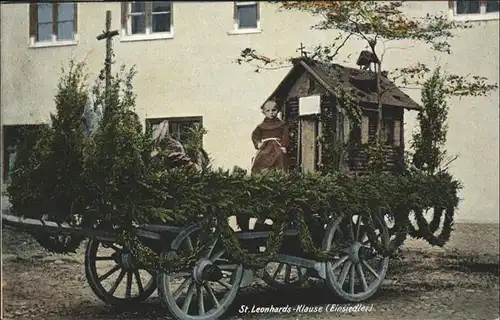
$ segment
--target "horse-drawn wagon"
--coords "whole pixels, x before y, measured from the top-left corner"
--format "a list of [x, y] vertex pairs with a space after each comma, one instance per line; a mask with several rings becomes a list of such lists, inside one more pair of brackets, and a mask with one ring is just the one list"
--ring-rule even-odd
[[[227, 255], [223, 239], [216, 236], [205, 251], [194, 252], [199, 238], [202, 225], [196, 223], [182, 227], [159, 224], [148, 224], [137, 227], [135, 234], [141, 243], [162, 256], [167, 262], [181, 252], [185, 255], [195, 252], [195, 263], [173, 272], [147, 269], [116, 232], [104, 230], [77, 228], [49, 221], [2, 215], [2, 224], [40, 236], [74, 237], [83, 236], [88, 238], [85, 254], [85, 272], [88, 284], [99, 299], [110, 305], [127, 305], [144, 301], [157, 289], [161, 300], [177, 319], [214, 319], [220, 317], [230, 306], [240, 289], [250, 284], [257, 273], [266, 283], [278, 289], [298, 287], [309, 277], [322, 278], [335, 295], [346, 301], [363, 301], [371, 297], [381, 285], [388, 268], [389, 258], [377, 253], [371, 244], [367, 232], [374, 232], [383, 244], [389, 244], [388, 229], [382, 216], [374, 215], [369, 217], [374, 223], [363, 222], [362, 216], [336, 216], [325, 226], [309, 226], [316, 229], [314, 242], [325, 251], [331, 252], [331, 258], [324, 261], [317, 261], [309, 258], [300, 250], [299, 229], [291, 222], [284, 231], [284, 240], [274, 263], [278, 267], [271, 269], [267, 266], [259, 270], [232, 259]], [[246, 232], [235, 231], [235, 235], [241, 244], [252, 253], [264, 251], [271, 226], [264, 224], [257, 224], [254, 229]], [[107, 268], [100, 267], [103, 262]]]

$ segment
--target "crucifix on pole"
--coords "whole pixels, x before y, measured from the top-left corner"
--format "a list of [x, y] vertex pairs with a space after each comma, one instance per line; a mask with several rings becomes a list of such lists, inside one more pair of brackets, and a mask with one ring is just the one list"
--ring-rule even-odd
[[106, 39], [106, 45], [105, 68], [105, 83], [106, 101], [108, 98], [108, 94], [111, 83], [111, 74], [112, 52], [112, 37], [119, 35], [118, 29], [111, 31], [111, 11], [107, 9], [106, 14], [106, 29], [101, 34], [96, 37], [98, 41]]

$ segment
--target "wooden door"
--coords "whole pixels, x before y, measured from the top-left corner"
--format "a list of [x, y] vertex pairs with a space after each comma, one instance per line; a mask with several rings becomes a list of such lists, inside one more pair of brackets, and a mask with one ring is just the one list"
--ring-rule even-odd
[[319, 150], [318, 135], [320, 130], [319, 126], [319, 122], [316, 116], [304, 116], [300, 118], [300, 148], [299, 146], [300, 153], [300, 161], [301, 171], [308, 172], [315, 171], [319, 162], [320, 162], [319, 156], [320, 154]]

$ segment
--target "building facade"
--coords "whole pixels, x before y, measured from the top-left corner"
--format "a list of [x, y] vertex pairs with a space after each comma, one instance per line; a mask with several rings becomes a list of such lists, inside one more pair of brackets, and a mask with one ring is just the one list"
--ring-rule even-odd
[[[300, 44], [311, 46], [330, 43], [337, 36], [335, 31], [324, 32], [310, 29], [317, 19], [302, 12], [277, 12], [278, 5], [271, 2], [113, 2], [97, 1], [93, 3], [1, 3], [1, 103], [4, 144], [2, 162], [4, 178], [8, 178], [8, 170], [14, 160], [15, 148], [12, 137], [16, 126], [47, 123], [51, 112], [55, 111], [54, 98], [62, 67], [72, 58], [87, 61], [90, 79], [94, 79], [103, 65], [106, 42], [95, 39], [104, 30], [106, 10], [112, 11], [111, 30], [119, 30], [119, 36], [112, 38], [117, 65], [136, 66], [134, 89], [137, 94], [136, 111], [143, 123], [157, 123], [167, 117], [175, 132], [192, 123], [201, 123], [208, 131], [203, 144], [216, 166], [249, 168], [254, 151], [250, 138], [251, 131], [262, 119], [259, 107], [290, 69], [288, 67], [256, 73], [251, 65], [235, 63], [242, 49], [250, 47], [272, 58], [297, 56]], [[460, 157], [451, 164], [451, 170], [465, 185], [457, 221], [498, 222], [499, 202], [499, 132], [499, 102], [498, 91], [484, 97], [451, 99], [447, 151]], [[475, 28], [459, 30], [456, 37], [451, 40], [452, 54], [437, 54], [425, 45], [403, 41], [385, 53], [384, 68], [389, 70], [418, 62], [427, 63], [431, 68], [439, 64], [447, 71], [461, 75], [474, 74], [487, 77], [491, 82], [499, 82], [499, 22], [498, 1], [415, 1], [408, 4], [409, 14], [418, 16], [441, 12], [451, 19], [471, 21]], [[356, 58], [365, 45], [362, 41], [352, 41], [343, 49], [338, 59], [339, 63], [355, 67]], [[405, 138], [409, 141], [415, 122], [415, 113], [409, 112], [405, 117]], [[420, 91], [409, 89], [408, 95], [420, 102]]]

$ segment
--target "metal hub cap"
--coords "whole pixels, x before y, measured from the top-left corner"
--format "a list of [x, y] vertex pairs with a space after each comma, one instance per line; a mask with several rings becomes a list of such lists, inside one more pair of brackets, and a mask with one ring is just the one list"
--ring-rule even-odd
[[208, 266], [212, 264], [212, 263], [210, 260], [206, 259], [199, 259], [193, 269], [193, 277], [197, 283], [201, 283], [204, 281], [203, 276], [203, 270]]
[[202, 283], [205, 281], [217, 281], [223, 278], [222, 271], [208, 259], [200, 259], [196, 264], [193, 271], [193, 277], [197, 283]]

